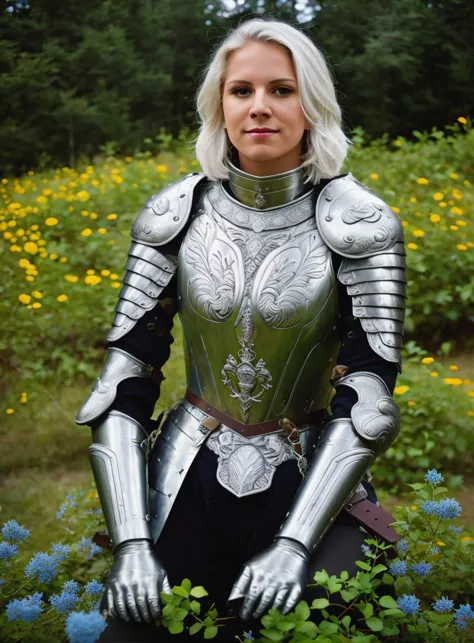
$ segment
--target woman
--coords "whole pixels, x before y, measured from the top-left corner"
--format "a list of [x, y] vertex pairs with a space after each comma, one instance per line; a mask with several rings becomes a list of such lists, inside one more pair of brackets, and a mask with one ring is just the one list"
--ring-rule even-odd
[[[274, 607], [288, 613], [302, 596], [312, 598], [305, 586], [316, 570], [355, 572], [364, 538], [358, 518], [369, 515], [368, 527], [390, 521], [377, 505], [373, 488], [364, 477], [372, 461], [392, 444], [398, 433], [398, 408], [391, 398], [400, 362], [405, 296], [403, 232], [390, 207], [349, 175], [338, 175], [348, 149], [331, 79], [322, 55], [306, 36], [286, 23], [251, 19], [232, 32], [213, 56], [197, 98], [202, 125], [195, 149], [204, 173], [189, 176], [151, 197], [132, 226], [132, 243], [103, 371], [76, 420], [94, 428], [90, 457], [115, 557], [103, 601], [116, 616], [102, 640], [154, 640], [157, 631], [149, 623], [160, 614], [159, 593], [187, 577], [205, 588], [222, 611], [228, 598], [245, 622]], [[147, 495], [143, 445], [162, 377], [160, 369], [168, 358], [173, 314], [178, 308], [183, 326], [188, 388], [184, 398], [167, 417], [149, 455]], [[241, 632], [245, 624], [238, 620], [232, 627]], [[390, 540], [390, 529], [378, 530]]]

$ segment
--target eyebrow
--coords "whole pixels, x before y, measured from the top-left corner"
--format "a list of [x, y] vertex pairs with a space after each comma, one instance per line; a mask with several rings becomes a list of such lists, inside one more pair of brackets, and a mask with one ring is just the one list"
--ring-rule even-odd
[[[269, 84], [273, 84], [285, 82], [296, 82], [296, 80], [291, 78], [282, 78], [280, 79], [276, 79], [269, 82]], [[245, 80], [234, 80], [234, 79], [226, 82], [226, 84], [237, 83], [242, 84], [246, 84], [251, 85], [252, 83], [251, 81]]]

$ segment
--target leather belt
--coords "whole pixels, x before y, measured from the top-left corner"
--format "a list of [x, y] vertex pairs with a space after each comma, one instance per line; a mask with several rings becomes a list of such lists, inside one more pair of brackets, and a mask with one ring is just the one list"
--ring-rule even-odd
[[371, 531], [376, 533], [389, 543], [396, 543], [401, 537], [390, 524], [396, 522], [395, 518], [381, 507], [364, 498], [359, 493], [354, 493], [349, 502], [343, 509], [350, 514]]
[[[257, 424], [244, 424], [236, 420], [227, 414], [221, 411], [197, 395], [187, 388], [185, 395], [187, 401], [229, 428], [248, 438], [249, 437], [258, 436], [283, 431], [283, 428], [281, 424], [282, 418], [273, 420], [263, 421]], [[309, 424], [313, 425], [322, 424], [326, 418], [326, 410], [322, 410], [296, 418], [290, 418], [291, 422], [297, 426], [305, 425]]]

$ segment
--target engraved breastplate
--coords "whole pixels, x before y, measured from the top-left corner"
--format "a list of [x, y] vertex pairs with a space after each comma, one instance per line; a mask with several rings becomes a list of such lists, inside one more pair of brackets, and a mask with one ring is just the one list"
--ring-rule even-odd
[[212, 182], [198, 204], [197, 215], [188, 230], [178, 258], [178, 287], [181, 319], [185, 340], [185, 354], [188, 386], [197, 394], [219, 409], [241, 422], [252, 424], [281, 417], [293, 417], [327, 407], [333, 387], [329, 381], [339, 346], [337, 331], [338, 301], [330, 251], [316, 229], [313, 191], [285, 205], [262, 211], [243, 206], [227, 194], [220, 182]]

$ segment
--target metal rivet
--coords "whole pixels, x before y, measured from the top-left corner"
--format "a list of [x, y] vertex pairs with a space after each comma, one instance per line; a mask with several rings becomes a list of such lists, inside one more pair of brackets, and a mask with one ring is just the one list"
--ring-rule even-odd
[[151, 323], [148, 323], [147, 325], [147, 329], [150, 330], [150, 331], [155, 329], [155, 324]]
[[179, 216], [176, 216], [174, 217], [173, 218], [174, 221], [179, 221]]
[[179, 194], [180, 198], [184, 198], [185, 196], [185, 194], [181, 194], [180, 196]]

